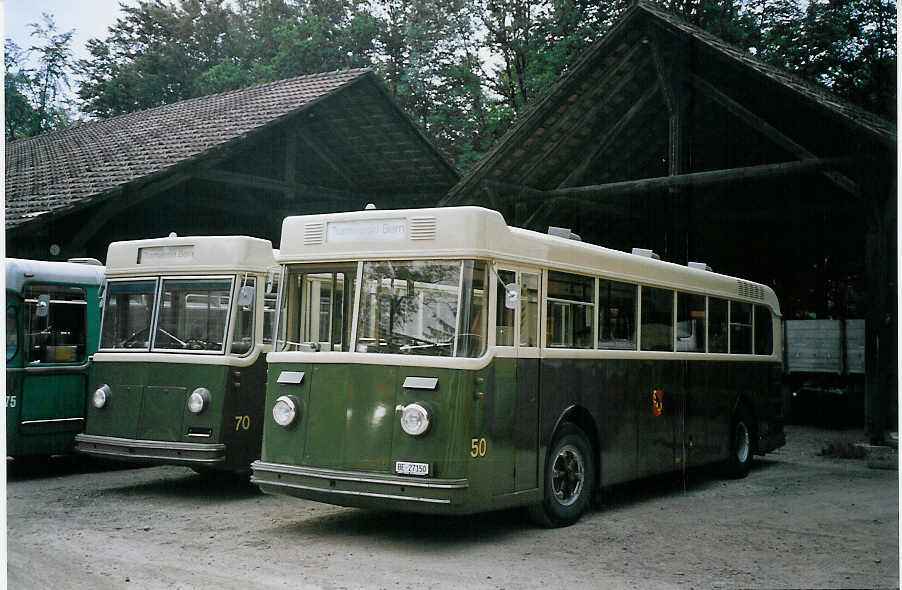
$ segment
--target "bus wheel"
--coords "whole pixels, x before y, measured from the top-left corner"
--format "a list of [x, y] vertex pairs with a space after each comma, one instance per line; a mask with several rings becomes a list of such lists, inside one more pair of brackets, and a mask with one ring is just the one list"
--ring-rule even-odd
[[753, 421], [750, 413], [744, 406], [740, 406], [732, 418], [730, 432], [730, 454], [725, 466], [726, 476], [737, 479], [745, 477], [749, 472], [753, 458], [754, 448], [754, 436]]
[[544, 482], [544, 498], [542, 502], [528, 508], [531, 519], [542, 526], [551, 527], [569, 526], [577, 521], [588, 506], [594, 488], [595, 472], [592, 448], [582, 429], [568, 422], [560, 428], [553, 441], [545, 467]]

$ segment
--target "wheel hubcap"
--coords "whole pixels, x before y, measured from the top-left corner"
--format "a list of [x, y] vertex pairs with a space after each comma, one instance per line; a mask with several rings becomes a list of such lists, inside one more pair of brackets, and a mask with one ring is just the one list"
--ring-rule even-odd
[[750, 438], [748, 429], [744, 423], [745, 422], [739, 421], [736, 427], [736, 456], [740, 463], [745, 463], [748, 458], [750, 450]]
[[554, 495], [558, 503], [564, 506], [572, 505], [580, 497], [584, 482], [585, 474], [584, 459], [578, 448], [572, 445], [565, 445], [559, 450], [552, 467], [552, 486]]

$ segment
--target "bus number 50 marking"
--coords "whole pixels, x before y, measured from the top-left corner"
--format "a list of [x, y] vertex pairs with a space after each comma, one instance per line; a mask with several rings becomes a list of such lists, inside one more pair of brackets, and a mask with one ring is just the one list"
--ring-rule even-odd
[[248, 430], [250, 426], [250, 420], [249, 416], [246, 415], [242, 416], [235, 416], [236, 423], [235, 427], [235, 431], [244, 430]]
[[471, 445], [470, 456], [474, 458], [479, 457], [484, 457], [486, 453], [487, 449], [487, 442], [485, 438], [471, 438]]

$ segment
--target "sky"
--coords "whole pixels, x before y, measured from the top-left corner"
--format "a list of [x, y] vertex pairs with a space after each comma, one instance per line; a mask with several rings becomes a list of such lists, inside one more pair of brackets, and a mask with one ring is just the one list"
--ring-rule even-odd
[[26, 49], [32, 45], [28, 23], [42, 22], [41, 13], [46, 12], [55, 17], [58, 31], [65, 32], [74, 29], [72, 48], [73, 54], [76, 59], [89, 57], [84, 45], [90, 38], [106, 38], [107, 28], [114, 23], [119, 14], [119, 3], [133, 4], [133, 0], [1, 0], [4, 16], [4, 38], [12, 38], [22, 49]]

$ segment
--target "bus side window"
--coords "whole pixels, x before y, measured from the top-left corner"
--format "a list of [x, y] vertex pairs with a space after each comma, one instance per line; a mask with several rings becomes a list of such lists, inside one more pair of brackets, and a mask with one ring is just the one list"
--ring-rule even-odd
[[6, 309], [6, 358], [7, 362], [16, 356], [19, 344], [18, 341], [18, 326], [16, 308], [11, 306]]
[[677, 352], [705, 352], [706, 317], [705, 310], [705, 296], [678, 292], [677, 299]]
[[728, 353], [728, 304], [727, 300], [717, 298], [709, 297], [708, 302], [709, 342], [708, 353]]
[[512, 271], [501, 270], [497, 271], [499, 283], [497, 286], [496, 309], [496, 345], [501, 346], [514, 346], [514, 328], [515, 310], [509, 309], [505, 306], [505, 299], [503, 286], [516, 282], [516, 274]]
[[[85, 292], [83, 288], [59, 285], [28, 285], [25, 294], [25, 339], [26, 361], [30, 363], [63, 363], [80, 362], [85, 359], [86, 331], [86, 314], [87, 308]], [[36, 312], [38, 299], [42, 295], [50, 295], [48, 314], [39, 318]]]
[[[239, 306], [237, 312], [237, 321], [234, 331], [230, 350], [230, 354], [243, 355], [249, 352], [253, 348], [254, 332], [253, 334], [255, 309], [255, 300], [246, 306]], [[239, 291], [242, 287], [248, 287], [255, 288], [257, 280], [253, 277], [247, 277], [246, 279], [242, 277], [238, 284]]]
[[771, 312], [768, 307], [760, 305], [755, 305], [754, 311], [755, 337], [755, 354], [762, 355], [771, 355], [773, 352], [773, 332]]
[[641, 342], [641, 349], [647, 351], [673, 351], [674, 347], [673, 336], [673, 305], [674, 291], [663, 289], [643, 286], [641, 293], [641, 311], [642, 319]]
[[604, 349], [636, 350], [637, 304], [637, 285], [615, 281], [599, 279], [599, 348]]
[[593, 326], [595, 313], [594, 304], [595, 278], [554, 271], [549, 271], [548, 278], [547, 342], [549, 347], [580, 348], [593, 348]]
[[746, 303], [731, 301], [730, 306], [730, 353], [737, 354], [752, 354], [752, 304]]

